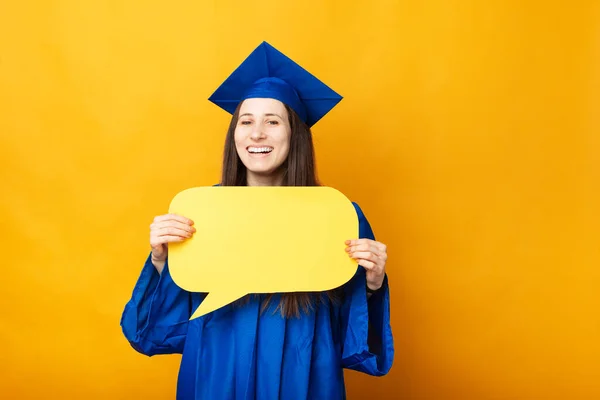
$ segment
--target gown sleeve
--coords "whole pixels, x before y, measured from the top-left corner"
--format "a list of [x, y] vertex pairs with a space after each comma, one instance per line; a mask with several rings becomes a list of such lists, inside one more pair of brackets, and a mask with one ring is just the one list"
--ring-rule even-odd
[[141, 273], [134, 287], [132, 295], [126, 305], [121, 318], [121, 325], [123, 333], [133, 348], [140, 353], [150, 356], [164, 354], [182, 353], [185, 342], [189, 320], [194, 304], [200, 302], [196, 298], [200, 294], [193, 294], [182, 289], [175, 284], [170, 275], [167, 261], [161, 274], [159, 274], [151, 261], [151, 256], [149, 255], [144, 265]]
[[[341, 312], [343, 349], [342, 356], [342, 367], [376, 376], [381, 376], [387, 374], [392, 366], [394, 355], [394, 347], [390, 319], [390, 303], [388, 278], [386, 274], [382, 287], [368, 299], [366, 289], [366, 276], [364, 268], [359, 266], [355, 275], [344, 287], [345, 297]], [[371, 227], [360, 207], [354, 203], [359, 219], [359, 237], [375, 240]]]

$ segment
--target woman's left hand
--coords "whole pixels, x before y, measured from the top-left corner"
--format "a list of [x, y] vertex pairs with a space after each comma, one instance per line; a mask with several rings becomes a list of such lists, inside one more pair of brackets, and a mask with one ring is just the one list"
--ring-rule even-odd
[[372, 290], [377, 290], [382, 286], [385, 276], [385, 269], [387, 258], [387, 245], [370, 239], [355, 239], [346, 241], [346, 251], [350, 257], [356, 260], [366, 271], [367, 286]]

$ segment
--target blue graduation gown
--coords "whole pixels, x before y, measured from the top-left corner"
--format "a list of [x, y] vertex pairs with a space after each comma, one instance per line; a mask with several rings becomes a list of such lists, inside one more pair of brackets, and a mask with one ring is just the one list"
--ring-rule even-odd
[[[135, 350], [146, 355], [181, 353], [182, 357], [177, 384], [177, 399], [235, 400], [264, 400], [279, 399], [292, 400], [321, 399], [334, 400], [346, 398], [343, 372], [343, 367], [376, 376], [386, 375], [392, 365], [394, 350], [390, 319], [389, 289], [387, 275], [381, 290], [367, 299], [365, 270], [359, 266], [354, 277], [343, 286], [343, 302], [316, 302], [314, 311], [302, 314], [300, 318], [283, 318], [279, 312], [274, 312], [279, 300], [278, 294], [273, 298], [268, 309], [261, 312], [262, 295], [252, 296], [244, 305], [229, 305], [189, 322], [190, 317], [206, 294], [185, 292], [175, 284], [170, 275], [167, 262], [161, 275], [156, 272], [149, 255], [130, 299], [126, 305], [121, 320], [121, 326], [125, 336]], [[359, 237], [375, 239], [372, 230], [360, 207], [354, 203], [359, 220]]]

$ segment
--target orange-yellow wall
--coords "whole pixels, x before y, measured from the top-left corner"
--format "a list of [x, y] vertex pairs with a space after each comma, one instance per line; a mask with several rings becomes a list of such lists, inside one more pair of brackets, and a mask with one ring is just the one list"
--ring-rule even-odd
[[219, 175], [221, 147], [229, 116], [206, 100], [217, 86], [259, 42], [265, 39], [301, 63], [346, 97], [314, 130], [321, 178], [361, 204], [380, 239], [389, 245], [393, 321], [397, 353], [391, 374], [381, 379], [347, 373], [349, 397], [387, 399], [600, 399], [600, 4], [594, 0], [572, 2], [448, 0], [360, 1], [153, 1], [5, 0], [0, 2], [0, 111], [1, 235], [0, 392], [3, 398], [75, 398], [96, 399], [173, 398], [179, 356], [146, 358], [132, 351], [120, 332], [119, 318], [148, 251], [148, 227], [154, 215], [165, 212], [173, 195], [188, 187], [215, 183]]

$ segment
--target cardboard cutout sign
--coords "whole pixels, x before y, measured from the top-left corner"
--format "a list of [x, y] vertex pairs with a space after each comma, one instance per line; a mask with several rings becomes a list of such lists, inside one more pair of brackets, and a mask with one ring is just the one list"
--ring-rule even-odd
[[250, 293], [264, 293], [329, 290], [341, 286], [352, 278], [357, 268], [357, 262], [349, 257], [345, 251], [345, 241], [358, 237], [358, 220], [354, 206], [341, 192], [328, 187], [198, 187], [185, 190], [176, 195], [170, 205], [170, 212], [192, 219], [197, 232], [187, 241], [169, 244], [169, 269], [174, 282], [186, 291], [209, 293], [190, 319], [207, 314]]

